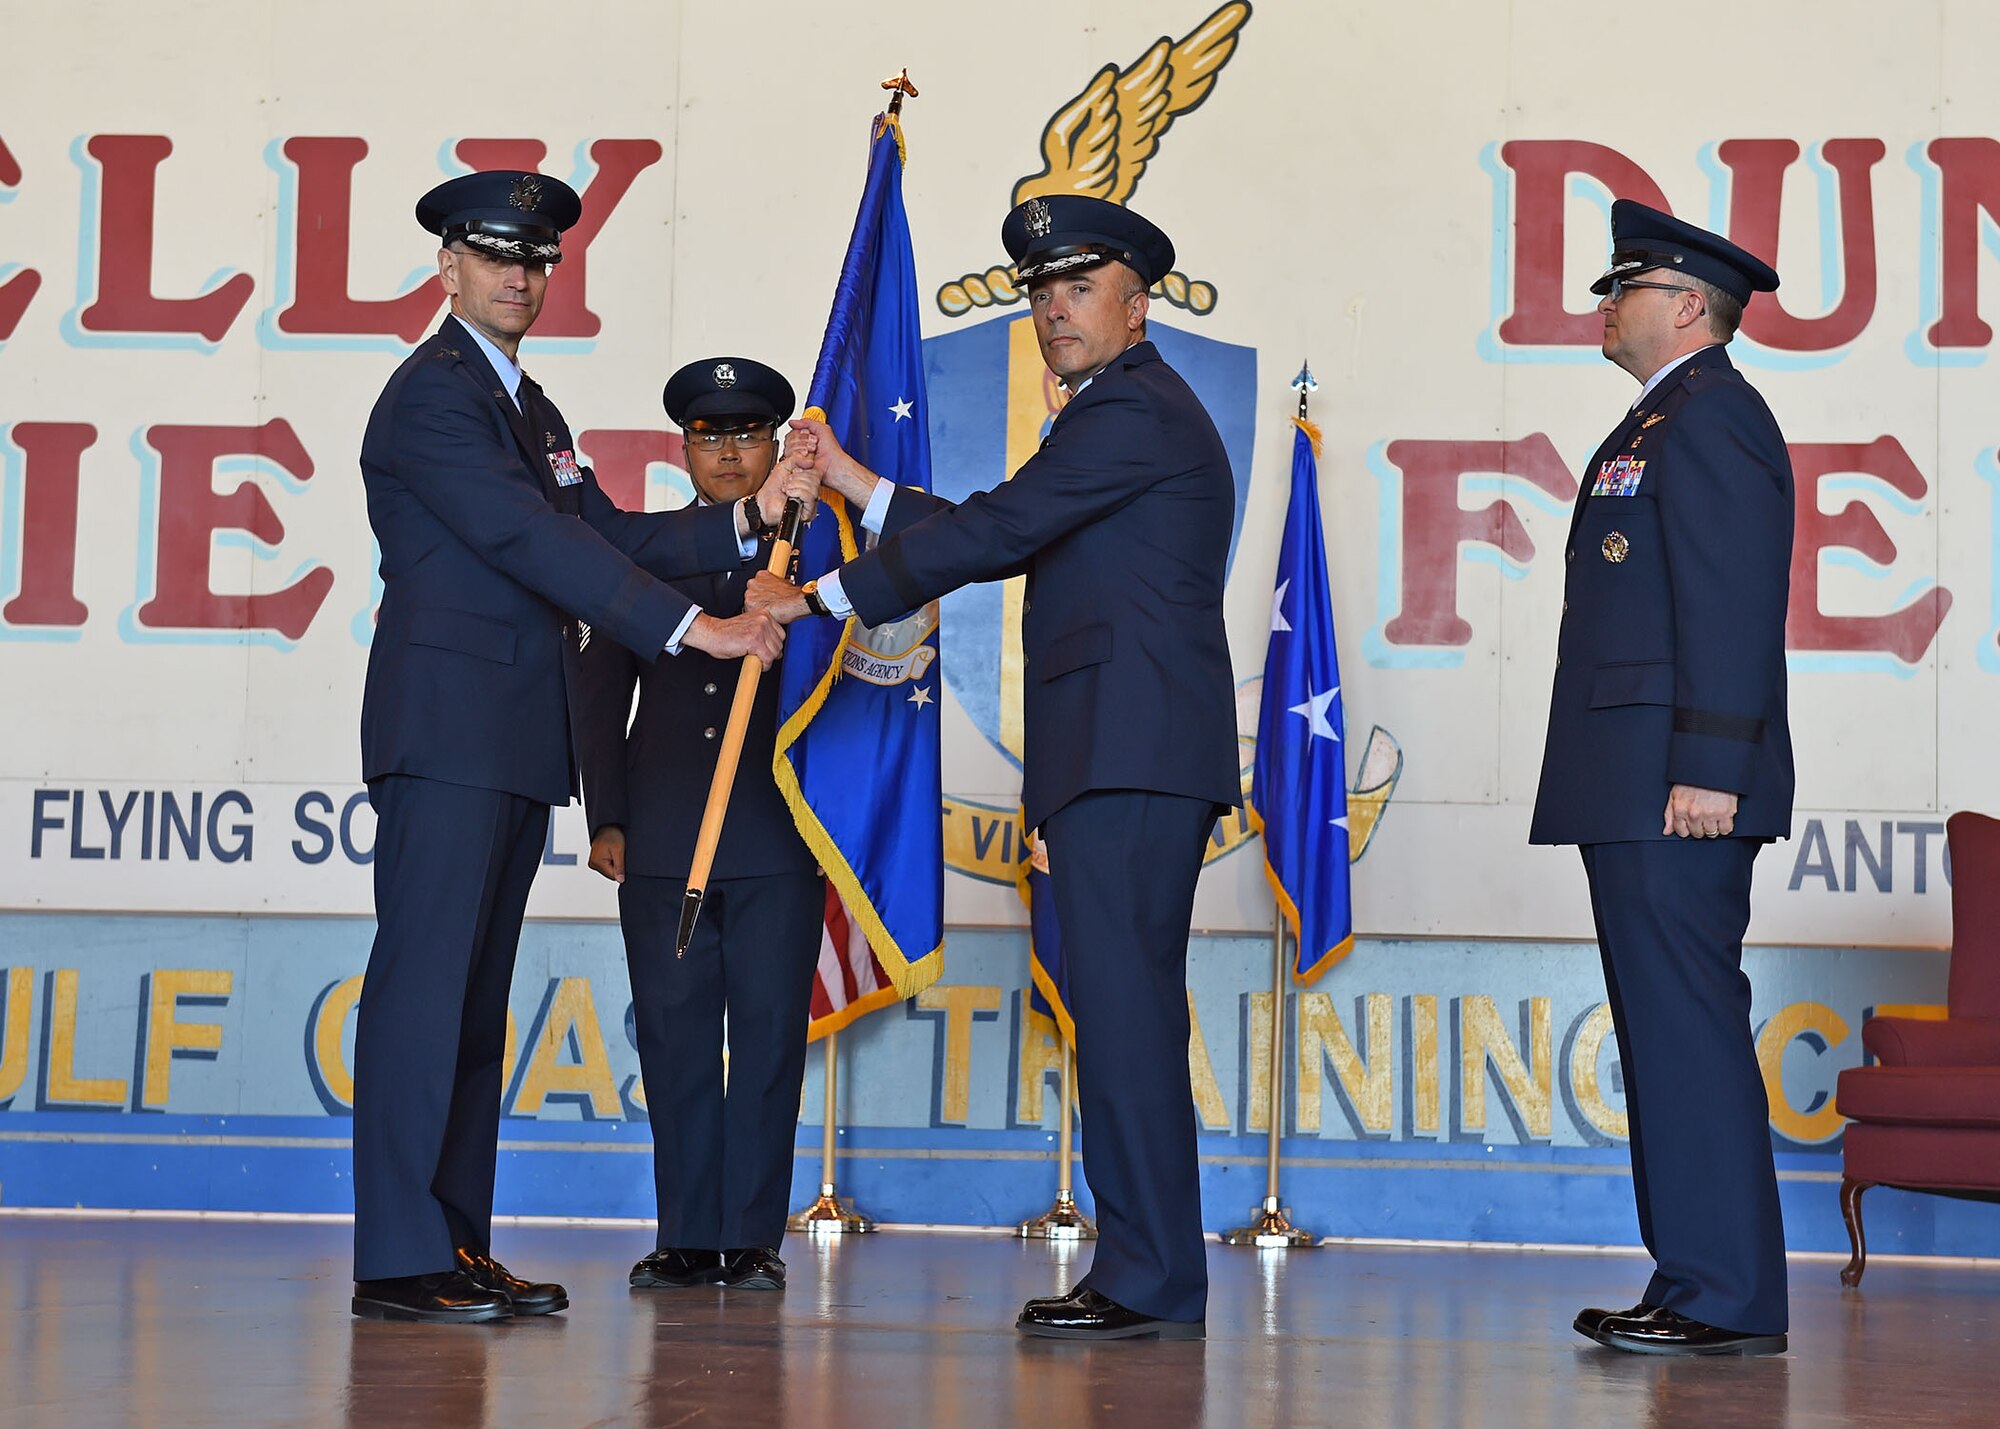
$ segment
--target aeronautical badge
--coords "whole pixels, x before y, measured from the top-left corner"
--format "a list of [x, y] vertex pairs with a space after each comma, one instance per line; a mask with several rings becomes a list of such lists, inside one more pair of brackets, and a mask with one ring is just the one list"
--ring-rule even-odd
[[1053, 225], [1052, 215], [1049, 207], [1041, 197], [1034, 197], [1026, 201], [1023, 206], [1023, 217], [1030, 237], [1037, 238], [1047, 237], [1052, 231]]
[[1601, 549], [1604, 559], [1608, 562], [1615, 564], [1621, 563], [1626, 559], [1630, 549], [1630, 544], [1626, 536], [1615, 530], [1605, 536], [1601, 544]]
[[1649, 428], [1665, 419], [1663, 413], [1655, 412], [1646, 417], [1641, 424], [1642, 429]]
[[542, 185], [536, 176], [524, 173], [514, 182], [508, 199], [512, 206], [526, 212], [534, 212], [538, 207], [542, 194]]
[[1646, 462], [1627, 455], [1620, 455], [1601, 464], [1591, 491], [1591, 496], [1628, 497], [1636, 494], [1642, 478]]
[[726, 389], [734, 386], [738, 378], [732, 364], [725, 362], [716, 364], [713, 370], [712, 377], [717, 388]]
[[576, 460], [572, 448], [549, 453], [547, 459], [552, 469], [557, 487], [566, 487], [580, 484], [583, 479], [582, 472]]

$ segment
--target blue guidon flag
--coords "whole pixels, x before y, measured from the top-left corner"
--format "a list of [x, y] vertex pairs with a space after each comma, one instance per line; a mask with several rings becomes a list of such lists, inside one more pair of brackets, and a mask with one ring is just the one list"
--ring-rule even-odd
[[1068, 981], [1061, 936], [1055, 913], [1047, 847], [1038, 831], [1031, 835], [1031, 856], [1020, 864], [1017, 887], [1030, 913], [1030, 978], [1028, 1016], [1042, 1031], [1074, 1046], [1076, 1029], [1067, 1005]]
[[[936, 980], [942, 968], [943, 914], [938, 611], [936, 603], [882, 627], [811, 619], [791, 625], [780, 673], [779, 727], [773, 771], [800, 831], [899, 996], [908, 997]], [[888, 481], [931, 490], [931, 462], [914, 259], [901, 192], [903, 157], [901, 127], [893, 116], [877, 116], [865, 187], [808, 396], [847, 452]], [[817, 578], [858, 553], [856, 526], [838, 496], [828, 492], [826, 502], [833, 518], [815, 521], [800, 541], [799, 579]]]
[[1308, 422], [1297, 422], [1290, 494], [1276, 577], [1248, 817], [1263, 836], [1267, 878], [1297, 942], [1294, 981], [1309, 984], [1350, 951], [1353, 940], [1343, 714], [1333, 618], [1317, 490], [1318, 432]]

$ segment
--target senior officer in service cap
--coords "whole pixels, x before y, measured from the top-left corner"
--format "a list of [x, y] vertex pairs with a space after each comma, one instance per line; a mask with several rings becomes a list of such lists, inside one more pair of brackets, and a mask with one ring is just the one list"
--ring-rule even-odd
[[1765, 1091], [1749, 1028], [1751, 989], [1740, 967], [1754, 861], [1765, 841], [1789, 835], [1795, 777], [1787, 719], [1785, 633], [1794, 515], [1792, 472], [1784, 439], [1767, 405], [1730, 362], [1726, 347], [1753, 292], [1775, 290], [1779, 276], [1763, 261], [1719, 236], [1624, 199], [1613, 204], [1613, 261], [1597, 283], [1605, 355], [1643, 385], [1638, 397], [1586, 466], [1568, 540], [1565, 599], [1547, 745], [1530, 841], [1581, 846], [1623, 1072], [1639, 1230], [1657, 1265], [1639, 1304], [1624, 1312], [1584, 1309], [1574, 1327], [1605, 1346], [1652, 1354], [1775, 1354], [1787, 1345], [1786, 1264]]
[[578, 638], [585, 626], [651, 660], [682, 649], [774, 660], [783, 632], [763, 615], [713, 616], [662, 581], [735, 566], [755, 541], [752, 524], [781, 510], [785, 476], [807, 494], [817, 483], [788, 469], [744, 508], [633, 516], [615, 509], [579, 462], [564, 417], [518, 365], [517, 349], [541, 308], [563, 231], [577, 221], [581, 202], [565, 184], [543, 175], [512, 171], [469, 174], [433, 189], [417, 206], [418, 222], [442, 239], [437, 261], [451, 314], [390, 378], [368, 421], [360, 459], [383, 585], [361, 713], [363, 771], [378, 821], [374, 875], [378, 926], [355, 1031], [355, 1315], [462, 1323], [561, 1310], [568, 1302], [562, 1286], [516, 1278], [491, 1257], [490, 1227], [507, 999], [524, 907], [544, 844], [550, 805], [567, 803], [576, 787], [570, 703]]
[[827, 610], [878, 624], [965, 584], [1027, 572], [1022, 621], [1025, 684], [1024, 815], [1045, 839], [1069, 969], [1085, 1161], [1101, 1227], [1092, 1268], [1068, 1297], [1029, 1301], [1016, 1324], [1026, 1333], [1061, 1338], [1200, 1338], [1207, 1286], [1188, 1057], [1187, 943], [1196, 883], [1216, 814], [1239, 801], [1231, 665], [1222, 621], [1234, 488], [1225, 448], [1199, 399], [1146, 338], [1149, 290], [1173, 265], [1173, 244], [1140, 215], [1098, 199], [1061, 195], [1027, 200], [1008, 215], [1001, 236], [1016, 263], [1044, 360], [1071, 393], [1038, 450], [1010, 480], [955, 507], [884, 483], [849, 459], [822, 424], [804, 423], [822, 480], [892, 528], [908, 511], [933, 513], [797, 595], [764, 575], [756, 579], [782, 620]]
[[[674, 956], [680, 908], [736, 679], [737, 663], [697, 654], [646, 664], [615, 642], [592, 641], [583, 652], [579, 745], [593, 869], [616, 881], [633, 995], [633, 1018], [653, 1139], [658, 1218], [656, 1247], [629, 1274], [634, 1287], [782, 1289], [786, 1271], [778, 1250], [785, 1229], [814, 976], [825, 905], [824, 884], [771, 774], [777, 726], [777, 682], [760, 683], [700, 922], [684, 958]], [[731, 505], [762, 486], [777, 462], [776, 428], [795, 408], [793, 388], [777, 370], [748, 358], [724, 356], [689, 363], [674, 374], [662, 394], [666, 413], [684, 433], [685, 462], [701, 506]], [[768, 559], [763, 552], [681, 588], [717, 615], [740, 613], [747, 581]]]

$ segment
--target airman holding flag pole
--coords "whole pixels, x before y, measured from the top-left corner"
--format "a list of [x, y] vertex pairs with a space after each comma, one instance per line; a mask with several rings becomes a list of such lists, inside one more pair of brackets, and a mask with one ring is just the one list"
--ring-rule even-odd
[[[1196, 882], [1217, 813], [1240, 802], [1232, 679], [1221, 607], [1235, 494], [1226, 449], [1200, 400], [1145, 337], [1149, 287], [1173, 267], [1173, 243], [1162, 230], [1131, 211], [1098, 199], [1054, 192], [1018, 203], [1002, 224], [1002, 240], [1017, 265], [1044, 360], [1073, 394], [1034, 454], [1009, 481], [955, 506], [897, 485], [887, 496], [891, 514], [915, 507], [932, 514], [799, 590], [760, 574], [748, 602], [790, 621], [811, 613], [885, 622], [965, 584], [1027, 572], [1022, 638], [1026, 669], [1023, 816], [1045, 836], [1069, 973], [1087, 1170], [1101, 1230], [1091, 1271], [1066, 1295], [1029, 1301], [1016, 1322], [1024, 1334], [1077, 1340], [1202, 1337], [1208, 1286], [1188, 1050], [1187, 951]], [[827, 485], [866, 488], [872, 506], [886, 486], [821, 423], [799, 423], [819, 439], [811, 457]]]

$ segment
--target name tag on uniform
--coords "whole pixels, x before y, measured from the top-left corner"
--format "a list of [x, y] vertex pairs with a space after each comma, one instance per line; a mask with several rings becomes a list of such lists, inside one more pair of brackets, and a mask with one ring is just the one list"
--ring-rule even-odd
[[556, 483], [560, 488], [580, 484], [583, 479], [582, 472], [575, 458], [573, 450], [567, 449], [561, 451], [549, 453], [547, 458], [552, 469]]
[[1635, 494], [1640, 484], [1646, 462], [1625, 454], [1601, 464], [1591, 492], [1592, 496], [1628, 497]]

